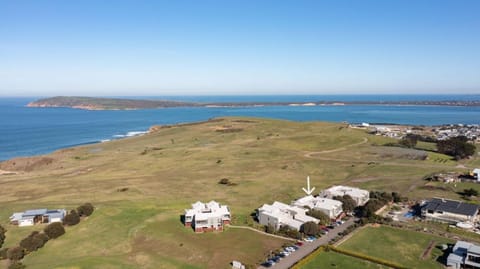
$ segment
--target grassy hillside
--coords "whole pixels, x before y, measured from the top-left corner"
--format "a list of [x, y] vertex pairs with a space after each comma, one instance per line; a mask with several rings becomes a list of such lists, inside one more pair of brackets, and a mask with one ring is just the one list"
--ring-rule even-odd
[[[48, 243], [43, 249], [28, 256], [23, 262], [30, 268], [227, 268], [230, 261], [239, 260], [249, 263], [259, 262], [270, 250], [283, 244], [281, 240], [264, 236], [251, 231], [228, 229], [225, 233], [195, 234], [180, 223], [180, 214], [194, 202], [216, 200], [226, 204], [231, 208], [235, 224], [244, 225], [252, 211], [263, 204], [277, 200], [287, 202], [301, 195], [308, 174], [317, 190], [335, 184], [345, 184], [379, 190], [397, 191], [416, 199], [436, 195], [455, 198], [460, 196], [453, 190], [424, 188], [423, 176], [442, 170], [456, 170], [457, 162], [438, 163], [430, 159], [423, 161], [410, 159], [411, 155], [395, 148], [380, 146], [392, 140], [349, 128], [344, 124], [313, 122], [303, 123], [264, 119], [224, 118], [203, 123], [157, 128], [155, 132], [142, 136], [58, 151], [49, 155], [8, 161], [0, 164], [0, 170], [17, 171], [18, 175], [0, 175], [0, 223], [8, 229], [6, 247], [11, 247], [30, 232], [31, 228], [19, 228], [8, 225], [8, 216], [13, 212], [33, 208], [73, 208], [84, 202], [91, 202], [98, 207], [93, 215], [79, 225], [68, 229], [65, 236]], [[236, 185], [230, 186], [218, 184], [221, 178], [227, 178]], [[468, 162], [478, 163], [477, 158]]]

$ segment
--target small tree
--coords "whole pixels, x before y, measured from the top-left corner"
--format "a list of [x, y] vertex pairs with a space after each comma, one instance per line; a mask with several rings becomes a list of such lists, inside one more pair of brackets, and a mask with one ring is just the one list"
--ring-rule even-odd
[[62, 224], [58, 222], [56, 222], [48, 225], [44, 230], [45, 234], [47, 235], [49, 239], [53, 239], [57, 238], [65, 233], [65, 230]]
[[24, 257], [25, 253], [23, 248], [19, 246], [12, 248], [7, 251], [7, 258], [13, 261], [17, 261], [22, 259]]
[[344, 212], [353, 212], [357, 205], [354, 199], [349, 195], [345, 195], [343, 196], [336, 196], [332, 198], [341, 202], [342, 202], [342, 208]]
[[464, 193], [465, 196], [469, 196], [470, 197], [474, 196], [478, 196], [478, 191], [475, 189], [471, 188], [469, 189], [464, 189], [463, 193]]
[[401, 139], [399, 143], [404, 146], [410, 148], [414, 148], [416, 145], [418, 140], [418, 136], [416, 135], [411, 134], [407, 134], [406, 136]]
[[1, 248], [3, 244], [6, 237], [5, 235], [6, 231], [6, 229], [4, 227], [0, 225], [0, 248]]
[[93, 205], [90, 203], [85, 203], [77, 208], [78, 215], [83, 217], [84, 216], [89, 216], [93, 213], [94, 209]]
[[467, 137], [463, 136], [459, 136], [457, 137], [453, 137], [445, 140], [441, 140], [437, 142], [437, 148], [438, 152], [452, 156], [458, 159], [466, 158], [474, 154], [476, 149], [475, 144], [469, 143]]
[[323, 225], [326, 225], [330, 223], [331, 221], [330, 217], [323, 212], [318, 210], [310, 209], [312, 210], [307, 211], [307, 215], [308, 215], [317, 219], [319, 219], [320, 222], [319, 223]]
[[71, 226], [78, 224], [80, 222], [80, 218], [76, 211], [77, 210], [71, 210], [64, 218], [64, 224]]
[[25, 265], [20, 262], [14, 262], [10, 264], [8, 268], [9, 269], [25, 269], [26, 267]]
[[273, 225], [269, 224], [270, 225], [266, 225], [265, 228], [265, 232], [268, 233], [272, 234], [275, 233], [275, 227]]
[[5, 249], [0, 249], [0, 260], [3, 260], [8, 258], [7, 256], [8, 248], [3, 248]]
[[301, 228], [302, 232], [307, 235], [314, 235], [318, 234], [319, 230], [318, 225], [314, 222], [311, 221], [304, 223]]

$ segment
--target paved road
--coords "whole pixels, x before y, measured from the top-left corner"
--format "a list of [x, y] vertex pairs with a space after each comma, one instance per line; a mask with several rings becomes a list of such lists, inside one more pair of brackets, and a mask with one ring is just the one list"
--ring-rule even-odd
[[[277, 269], [287, 269], [291, 267], [300, 260], [302, 259], [319, 247], [319, 246], [328, 244], [329, 241], [338, 235], [338, 233], [343, 231], [350, 226], [354, 224], [355, 218], [351, 218], [345, 222], [345, 223], [330, 230], [328, 234], [321, 237], [313, 242], [307, 243], [309, 242], [304, 242], [304, 245], [302, 246], [296, 251], [292, 253], [288, 256], [280, 260], [280, 261], [270, 268]], [[263, 269], [266, 267], [261, 266], [257, 269]]]

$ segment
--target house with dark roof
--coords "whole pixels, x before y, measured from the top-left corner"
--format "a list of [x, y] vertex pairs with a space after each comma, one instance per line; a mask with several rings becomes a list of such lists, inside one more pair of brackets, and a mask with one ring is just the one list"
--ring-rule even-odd
[[459, 222], [464, 222], [477, 223], [479, 207], [480, 206], [472, 204], [454, 200], [450, 200], [441, 198], [433, 198], [424, 205], [421, 210], [422, 216], [427, 220], [443, 222], [455, 224]]

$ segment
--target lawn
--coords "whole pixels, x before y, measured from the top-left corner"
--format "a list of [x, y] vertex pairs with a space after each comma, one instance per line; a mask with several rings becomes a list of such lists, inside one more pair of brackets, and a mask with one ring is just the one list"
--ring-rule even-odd
[[[223, 233], [198, 235], [183, 227], [178, 218], [194, 202], [215, 200], [228, 205], [236, 225], [252, 224], [250, 214], [264, 203], [271, 203], [276, 200], [287, 203], [302, 195], [306, 177], [310, 176], [312, 185], [319, 191], [334, 184], [344, 184], [374, 190], [395, 191], [408, 194], [410, 198], [428, 198], [437, 192], [423, 188], [423, 176], [445, 169], [454, 169], [459, 162], [451, 161], [447, 164], [429, 161], [412, 160], [399, 153], [385, 154], [389, 149], [379, 146], [395, 140], [368, 134], [361, 130], [347, 128], [345, 124], [316, 122], [298, 122], [253, 118], [226, 118], [202, 123], [163, 127], [147, 135], [61, 150], [48, 155], [0, 163], [1, 170], [17, 170], [19, 175], [0, 175], [0, 224], [8, 229], [5, 247], [12, 247], [37, 227], [21, 228], [8, 225], [8, 217], [14, 212], [37, 208], [61, 208], [72, 209], [85, 202], [92, 202], [98, 208], [94, 215], [77, 226], [68, 228], [65, 236], [51, 242], [39, 251], [28, 255], [23, 262], [29, 267], [46, 268], [226, 268], [233, 258], [248, 263], [257, 263], [265, 258], [266, 253], [282, 245], [283, 241], [245, 230], [228, 230]], [[227, 178], [235, 184], [229, 186], [218, 184], [221, 178]], [[452, 190], [445, 190], [447, 197], [461, 197]], [[464, 164], [477, 162], [475, 157]]]
[[[444, 254], [436, 246], [447, 243], [453, 243], [448, 239], [423, 233], [384, 226], [380, 227], [366, 227], [356, 233], [349, 239], [340, 245], [339, 248], [363, 254], [392, 262], [411, 268], [427, 269], [434, 268], [443, 268], [443, 264], [436, 260]], [[435, 246], [430, 254], [422, 260], [423, 254], [430, 244], [431, 241], [434, 241]]]
[[317, 254], [309, 263], [302, 267], [304, 269], [316, 269], [320, 268], [325, 269], [332, 268], [339, 269], [337, 268], [346, 269], [360, 269], [358, 268], [367, 269], [385, 269], [389, 267], [387, 267], [356, 258], [331, 251], [322, 251]]

